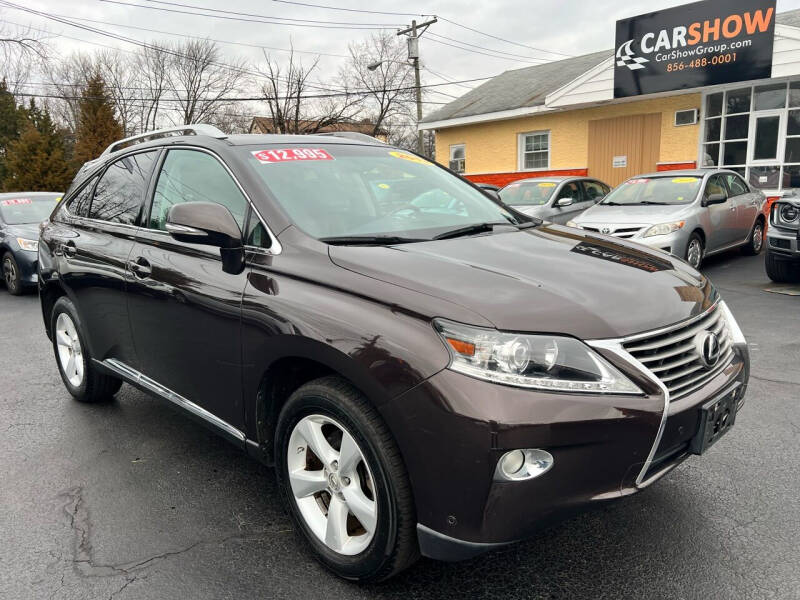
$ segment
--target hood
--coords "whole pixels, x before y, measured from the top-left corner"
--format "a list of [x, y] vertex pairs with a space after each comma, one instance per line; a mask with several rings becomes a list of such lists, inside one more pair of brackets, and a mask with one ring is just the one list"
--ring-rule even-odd
[[652, 225], [679, 219], [691, 209], [692, 203], [688, 204], [670, 205], [640, 205], [618, 206], [597, 204], [589, 208], [577, 217], [573, 221], [579, 224], [625, 224]]
[[701, 313], [716, 300], [716, 293], [707, 279], [684, 263], [664, 253], [606, 236], [585, 234], [576, 229], [546, 224], [535, 229], [384, 247], [330, 246], [330, 258], [336, 265], [363, 275], [432, 296], [443, 300], [439, 316], [447, 318], [451, 305], [461, 305], [482, 316], [501, 330], [531, 332], [563, 333], [586, 339], [621, 337], [671, 324]]
[[20, 237], [32, 240], [39, 240], [39, 223], [31, 223], [29, 224], [24, 224], [6, 225], [6, 234], [10, 237]]

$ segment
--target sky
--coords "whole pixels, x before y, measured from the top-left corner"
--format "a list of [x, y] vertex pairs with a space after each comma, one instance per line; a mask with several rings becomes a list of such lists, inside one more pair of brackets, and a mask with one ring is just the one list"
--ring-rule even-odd
[[[538, 63], [613, 48], [615, 20], [678, 5], [684, 1], [664, 0], [657, 4], [650, 0], [519, 0], [470, 2], [445, 0], [395, 2], [388, 0], [296, 0], [307, 5], [296, 5], [280, 0], [228, 0], [224, 2], [204, 0], [8, 0], [29, 9], [68, 18], [81, 24], [142, 41], [178, 40], [183, 34], [236, 43], [220, 45], [228, 59], [240, 58], [255, 66], [265, 61], [261, 49], [247, 45], [266, 47], [276, 60], [289, 55], [277, 49], [293, 48], [309, 63], [320, 53], [319, 80], [328, 80], [327, 74], [335, 74], [345, 59], [338, 55], [347, 55], [349, 43], [369, 36], [373, 27], [394, 31], [414, 19], [427, 20], [424, 14], [441, 17], [420, 39], [423, 84], [475, 79]], [[5, 6], [0, 6], [0, 21], [46, 30], [59, 53], [97, 48], [93, 43], [135, 49], [133, 45]], [[424, 109], [427, 114], [480, 82], [432, 87]], [[258, 18], [204, 11], [200, 8], [246, 13], [283, 20], [277, 23], [252, 22]], [[800, 8], [800, 0], [777, 0], [778, 13]], [[304, 19], [300, 26], [290, 25], [288, 19]], [[307, 6], [313, 4], [350, 10], [336, 10]], [[365, 14], [362, 10], [404, 14]], [[212, 13], [229, 18], [213, 18]]]

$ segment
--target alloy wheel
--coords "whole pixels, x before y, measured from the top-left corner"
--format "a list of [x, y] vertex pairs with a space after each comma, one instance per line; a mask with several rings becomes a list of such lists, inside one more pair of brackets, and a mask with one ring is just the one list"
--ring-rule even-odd
[[55, 333], [58, 356], [60, 365], [65, 376], [71, 385], [77, 388], [83, 382], [85, 367], [83, 353], [79, 337], [74, 322], [67, 313], [60, 313], [57, 319]]
[[334, 552], [350, 556], [363, 552], [369, 545], [374, 536], [378, 521], [376, 491], [373, 478], [363, 452], [351, 434], [339, 423], [328, 416], [313, 414], [304, 417], [296, 424], [290, 436], [286, 456], [289, 481], [294, 500], [305, 523], [315, 536]]
[[6, 285], [9, 290], [15, 288], [17, 281], [17, 273], [15, 265], [13, 261], [8, 257], [6, 257], [3, 262], [3, 274]]
[[697, 268], [699, 267], [702, 257], [702, 246], [699, 240], [695, 239], [692, 239], [689, 244], [687, 251], [687, 261], [692, 267]]
[[753, 230], [752, 238], [751, 242], [753, 251], [756, 253], [760, 252], [761, 248], [763, 244], [763, 239], [764, 235], [763, 226], [759, 223], [757, 223]]

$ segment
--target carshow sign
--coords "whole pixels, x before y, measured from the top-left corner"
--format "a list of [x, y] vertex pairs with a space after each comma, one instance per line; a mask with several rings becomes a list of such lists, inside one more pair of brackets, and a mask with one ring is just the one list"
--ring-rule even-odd
[[775, 0], [706, 0], [617, 21], [614, 81], [614, 97], [618, 98], [748, 80], [771, 78], [775, 20]]

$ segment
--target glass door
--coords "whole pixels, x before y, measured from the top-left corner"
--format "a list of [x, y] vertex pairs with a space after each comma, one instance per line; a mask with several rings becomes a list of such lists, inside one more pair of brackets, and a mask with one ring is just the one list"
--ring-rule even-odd
[[772, 188], [777, 189], [780, 185], [780, 165], [783, 161], [784, 148], [781, 142], [784, 138], [785, 126], [785, 111], [781, 110], [755, 112], [751, 114], [750, 130], [749, 135], [749, 162], [751, 166], [749, 170], [750, 183], [759, 188]]

